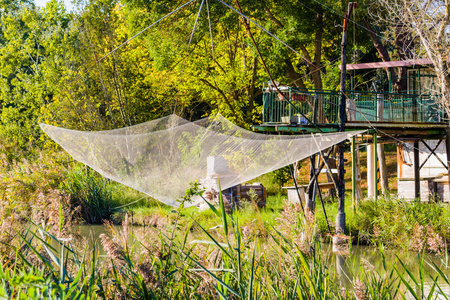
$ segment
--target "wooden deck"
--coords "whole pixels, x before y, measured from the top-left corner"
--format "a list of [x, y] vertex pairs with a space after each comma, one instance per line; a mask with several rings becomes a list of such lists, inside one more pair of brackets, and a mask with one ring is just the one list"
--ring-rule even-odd
[[[446, 134], [446, 129], [448, 125], [444, 123], [407, 122], [397, 122], [375, 121], [371, 122], [357, 121], [353, 121], [345, 123], [345, 130], [347, 131], [368, 129], [368, 135], [370, 135], [377, 131], [379, 138], [379, 143], [387, 140], [398, 139], [408, 141], [413, 141], [419, 139], [442, 139]], [[338, 124], [331, 124], [327, 126], [321, 125], [280, 124], [269, 123], [269, 124], [252, 125], [254, 131], [269, 132], [278, 132], [287, 134], [316, 133], [329, 133], [338, 131]]]

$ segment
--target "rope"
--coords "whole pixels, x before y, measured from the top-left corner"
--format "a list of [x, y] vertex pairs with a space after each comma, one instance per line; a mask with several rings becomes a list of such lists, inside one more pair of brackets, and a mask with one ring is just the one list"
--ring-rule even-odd
[[208, 17], [208, 21], [210, 34], [211, 44], [212, 54], [212, 58], [215, 63], [215, 52], [213, 39], [213, 35], [211, 23], [210, 13], [208, 0], [206, 0], [206, 4]]
[[[362, 25], [351, 19], [349, 19], [349, 21], [361, 28], [377, 36], [381, 39], [384, 40], [394, 46], [395, 46], [390, 40], [384, 37], [373, 31]], [[322, 3], [317, 0], [312, 0], [315, 2], [329, 10], [341, 17], [344, 18], [345, 18], [345, 16], [336, 11]]]
[[201, 4], [200, 8], [196, 17], [196, 18], [192, 32], [190, 38], [188, 45], [188, 49], [189, 49], [195, 32], [198, 22], [199, 17], [203, 6], [205, 1], [206, 0], [203, 0]]
[[[180, 76], [180, 80], [179, 84], [180, 86], [183, 81], [184, 73], [186, 61], [186, 59], [189, 55], [189, 52], [192, 41], [195, 31], [197, 27], [198, 21], [202, 8], [204, 4], [205, 0], [203, 0], [201, 4], [195, 20], [194, 24], [190, 37], [187, 48], [187, 54], [184, 59]], [[177, 95], [175, 101], [173, 112], [175, 114], [177, 106], [179, 95], [179, 91], [178, 89]]]
[[241, 12], [237, 11], [237, 10], [221, 0], [217, 0], [221, 3], [235, 12], [245, 19], [249, 21], [268, 34], [275, 39], [302, 58], [306, 61], [311, 64], [313, 64], [313, 63], [298, 52], [289, 45], [283, 41], [266, 29], [254, 21], [250, 18], [245, 15]]
[[117, 47], [107, 54], [98, 60], [101, 61], [128, 43], [132, 40], [146, 31], [153, 26], [157, 24], [161, 21], [168, 17], [176, 12], [189, 4], [195, 0], [192, 0], [184, 4], [168, 14], [158, 20], [142, 30]]
[[[301, 115], [312, 125], [318, 130], [321, 132], [323, 132], [317, 125], [308, 118], [295, 106], [293, 104], [280, 90], [274, 80], [266, 64], [264, 59], [254, 38], [251, 32], [249, 25], [246, 20], [247, 18], [240, 12], [239, 14], [245, 17], [243, 21], [245, 27], [251, 39], [253, 44], [255, 47], [263, 65], [273, 85], [277, 91], [279, 95], [282, 95], [285, 100], [293, 107], [295, 108], [297, 112]], [[239, 8], [240, 11], [242, 11], [238, 0], [236, 0], [236, 3]], [[237, 12], [233, 7], [232, 9]], [[219, 1], [223, 3], [221, 0], [219, 0]]]
[[113, 210], [128, 206], [138, 202], [146, 198], [149, 198], [149, 196], [145, 196], [143, 197], [142, 197], [137, 200], [127, 204], [112, 208], [110, 209], [114, 209]]

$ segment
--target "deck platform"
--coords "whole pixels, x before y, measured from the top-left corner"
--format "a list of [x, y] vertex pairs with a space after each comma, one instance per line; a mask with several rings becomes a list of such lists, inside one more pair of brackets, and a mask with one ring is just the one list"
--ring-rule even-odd
[[[407, 122], [400, 122], [378, 121], [367, 122], [361, 121], [353, 121], [345, 123], [345, 130], [347, 131], [367, 129], [369, 134], [377, 132], [378, 136], [378, 143], [386, 142], [396, 140], [412, 141], [420, 139], [442, 139], [446, 134], [446, 128], [449, 126], [445, 123]], [[254, 131], [269, 132], [277, 132], [286, 134], [313, 133], [330, 133], [338, 131], [338, 124], [320, 125], [290, 124], [274, 123], [266, 124], [254, 125], [252, 126]]]

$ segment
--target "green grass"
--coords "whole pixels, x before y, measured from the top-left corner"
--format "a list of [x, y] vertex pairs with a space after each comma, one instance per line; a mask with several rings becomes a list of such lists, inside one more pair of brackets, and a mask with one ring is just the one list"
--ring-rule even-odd
[[[440, 252], [445, 251], [442, 246], [450, 242], [450, 206], [443, 203], [408, 202], [397, 199], [384, 199], [380, 197], [379, 201], [367, 200], [362, 202], [355, 211], [349, 200], [346, 204], [346, 220], [347, 234], [351, 236], [354, 243], [376, 245], [379, 241], [385, 246], [393, 248], [402, 248], [406, 250]], [[236, 214], [239, 218], [240, 225], [248, 230], [256, 232], [262, 236], [266, 236], [273, 232], [273, 228], [283, 224], [283, 212], [289, 205], [285, 203], [286, 195], [279, 193], [268, 197], [266, 208], [257, 209], [249, 203], [245, 204]], [[132, 216], [133, 223], [139, 225], [152, 225], [151, 222], [168, 227], [172, 224], [175, 216], [172, 208], [152, 199], [147, 198], [130, 205], [114, 211], [114, 218], [119, 224], [126, 212]], [[195, 208], [190, 208], [181, 213], [180, 224], [187, 224], [191, 217], [195, 217], [198, 224], [206, 228], [217, 226], [218, 219], [211, 210], [199, 211]], [[120, 189], [121, 202], [116, 200], [117, 204], [123, 205], [141, 199], [143, 195], [128, 189]], [[327, 235], [328, 229], [323, 210], [319, 201], [316, 205], [316, 221], [318, 229], [323, 235]], [[332, 202], [328, 201], [324, 204], [333, 235], [338, 206], [336, 201]], [[198, 230], [198, 225], [194, 225], [192, 230]], [[114, 197], [118, 198], [117, 193]]]

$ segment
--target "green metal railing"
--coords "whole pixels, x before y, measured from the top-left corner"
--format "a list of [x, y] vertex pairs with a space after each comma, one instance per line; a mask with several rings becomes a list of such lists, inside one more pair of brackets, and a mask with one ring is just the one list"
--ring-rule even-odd
[[[437, 105], [437, 96], [427, 95], [400, 94], [388, 93], [381, 93], [358, 91], [349, 91], [347, 94], [347, 121], [360, 121], [364, 122], [373, 121], [402, 122], [443, 122], [443, 112]], [[307, 124], [307, 118], [318, 125], [333, 124], [339, 124], [339, 113], [340, 93], [333, 91], [305, 91], [293, 88], [285, 88], [281, 90], [285, 97], [289, 99], [289, 102], [275, 90], [265, 89], [263, 96], [263, 123], [288, 123]]]

